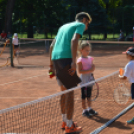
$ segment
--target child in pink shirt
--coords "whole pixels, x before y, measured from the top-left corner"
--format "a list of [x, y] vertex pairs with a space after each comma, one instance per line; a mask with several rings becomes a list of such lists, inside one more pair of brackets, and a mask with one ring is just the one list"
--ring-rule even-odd
[[[81, 53], [81, 58], [80, 56], [77, 60], [78, 72], [82, 75], [80, 76], [82, 81], [80, 84], [83, 84], [88, 83], [93, 80], [94, 80], [93, 75], [94, 74], [92, 74], [95, 69], [95, 65], [93, 63], [93, 57], [89, 56], [90, 51], [91, 49], [91, 45], [87, 42], [83, 42], [81, 45], [80, 51]], [[92, 109], [91, 106], [91, 95], [93, 84], [91, 84], [86, 87], [82, 87], [81, 89], [82, 97], [81, 95], [82, 99], [82, 105], [83, 111], [82, 115], [88, 117], [93, 116], [91, 115], [95, 115], [98, 113]], [[86, 108], [86, 102], [87, 102], [88, 108]], [[86, 95], [85, 93], [86, 90]], [[87, 101], [86, 100], [87, 98]]]

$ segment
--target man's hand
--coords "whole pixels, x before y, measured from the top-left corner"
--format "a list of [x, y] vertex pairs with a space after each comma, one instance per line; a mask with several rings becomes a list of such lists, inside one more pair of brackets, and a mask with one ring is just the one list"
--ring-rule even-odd
[[71, 64], [71, 68], [68, 70], [70, 75], [73, 76], [75, 74], [76, 68], [76, 63], [72, 62]]
[[55, 73], [53, 65], [50, 65], [50, 67], [48, 71], [50, 73], [51, 71], [54, 75]]

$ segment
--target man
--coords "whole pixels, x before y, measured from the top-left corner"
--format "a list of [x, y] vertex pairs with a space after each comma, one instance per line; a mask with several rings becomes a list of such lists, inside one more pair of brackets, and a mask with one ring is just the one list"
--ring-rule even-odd
[[118, 41], [124, 41], [124, 34], [122, 30], [120, 30], [120, 35]]
[[[50, 71], [54, 72], [53, 67], [54, 67], [56, 71], [56, 75], [63, 69], [68, 65], [72, 66], [71, 67], [69, 70], [69, 74], [73, 76], [76, 72], [76, 60], [78, 41], [81, 36], [82, 36], [84, 31], [88, 29], [89, 24], [92, 20], [89, 14], [84, 12], [80, 12], [82, 13], [78, 13], [75, 18], [76, 21], [69, 23], [66, 24], [60, 27], [57, 34], [56, 38], [53, 41], [50, 47]], [[72, 118], [73, 118], [74, 104], [74, 92], [72, 91], [68, 93], [61, 96], [61, 109], [63, 121], [62, 125], [62, 129], [65, 129], [65, 133], [67, 134], [71, 134], [76, 133], [81, 131], [83, 129], [80, 127], [76, 127], [76, 123], [73, 123]], [[59, 85], [61, 89], [61, 91], [67, 90], [58, 77], [57, 76], [57, 80]], [[65, 78], [67, 77], [65, 76], [64, 76]]]

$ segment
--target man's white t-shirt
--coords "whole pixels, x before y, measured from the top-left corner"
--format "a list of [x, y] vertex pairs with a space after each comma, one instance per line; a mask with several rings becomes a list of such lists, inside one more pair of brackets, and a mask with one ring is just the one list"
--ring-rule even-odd
[[128, 63], [125, 67], [124, 77], [125, 75], [130, 83], [134, 83], [134, 60], [132, 60], [129, 62]]

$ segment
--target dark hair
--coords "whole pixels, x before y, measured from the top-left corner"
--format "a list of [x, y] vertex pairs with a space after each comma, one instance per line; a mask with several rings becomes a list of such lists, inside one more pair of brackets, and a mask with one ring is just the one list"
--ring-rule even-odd
[[92, 20], [92, 19], [90, 15], [88, 13], [84, 12], [79, 12], [81, 13], [76, 14], [75, 20], [79, 20], [79, 21], [83, 19], [83, 18], [87, 18], [89, 21], [90, 24]]

